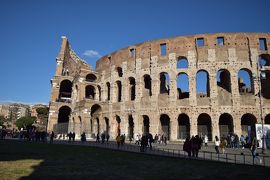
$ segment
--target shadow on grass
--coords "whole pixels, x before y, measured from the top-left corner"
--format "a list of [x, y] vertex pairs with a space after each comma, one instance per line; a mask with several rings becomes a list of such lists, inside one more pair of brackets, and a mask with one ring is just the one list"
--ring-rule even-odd
[[83, 146], [75, 146], [56, 144], [52, 144], [24, 142], [6, 140], [0, 142], [0, 172], [2, 179], [251, 179], [269, 177], [270, 175], [269, 168], [229, 164], [214, 162], [175, 158], [148, 155], [137, 153], [124, 152], [113, 150]]

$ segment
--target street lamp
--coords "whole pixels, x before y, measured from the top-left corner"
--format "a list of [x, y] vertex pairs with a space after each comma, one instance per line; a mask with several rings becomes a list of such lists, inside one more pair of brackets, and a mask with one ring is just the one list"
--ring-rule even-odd
[[261, 60], [262, 60], [260, 57], [257, 63], [257, 73], [258, 79], [257, 79], [259, 90], [258, 96], [259, 96], [260, 115], [262, 127], [262, 152], [263, 154], [266, 153], [265, 145], [265, 141], [264, 126], [263, 114], [262, 105], [262, 94], [261, 90], [262, 92], [261, 81], [263, 78], [264, 80], [266, 76], [264, 70], [265, 72], [264, 66], [260, 63], [262, 63]]

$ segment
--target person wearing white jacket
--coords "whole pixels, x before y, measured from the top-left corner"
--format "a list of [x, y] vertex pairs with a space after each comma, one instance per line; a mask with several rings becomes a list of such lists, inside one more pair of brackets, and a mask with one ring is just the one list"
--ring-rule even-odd
[[214, 141], [216, 153], [219, 154], [220, 139], [219, 141], [219, 139], [216, 135]]

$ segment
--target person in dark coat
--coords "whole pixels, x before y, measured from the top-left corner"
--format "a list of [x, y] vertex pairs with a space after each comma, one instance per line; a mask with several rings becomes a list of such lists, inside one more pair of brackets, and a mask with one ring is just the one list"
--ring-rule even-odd
[[187, 137], [184, 143], [183, 148], [184, 151], [187, 152], [189, 157], [191, 156], [191, 142], [189, 137]]

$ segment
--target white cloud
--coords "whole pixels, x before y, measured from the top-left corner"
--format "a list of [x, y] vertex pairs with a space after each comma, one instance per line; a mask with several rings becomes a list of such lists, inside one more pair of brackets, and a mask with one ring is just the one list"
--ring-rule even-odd
[[100, 53], [94, 50], [87, 50], [82, 54], [85, 56], [91, 57], [95, 57], [99, 58], [102, 56], [99, 54]]

